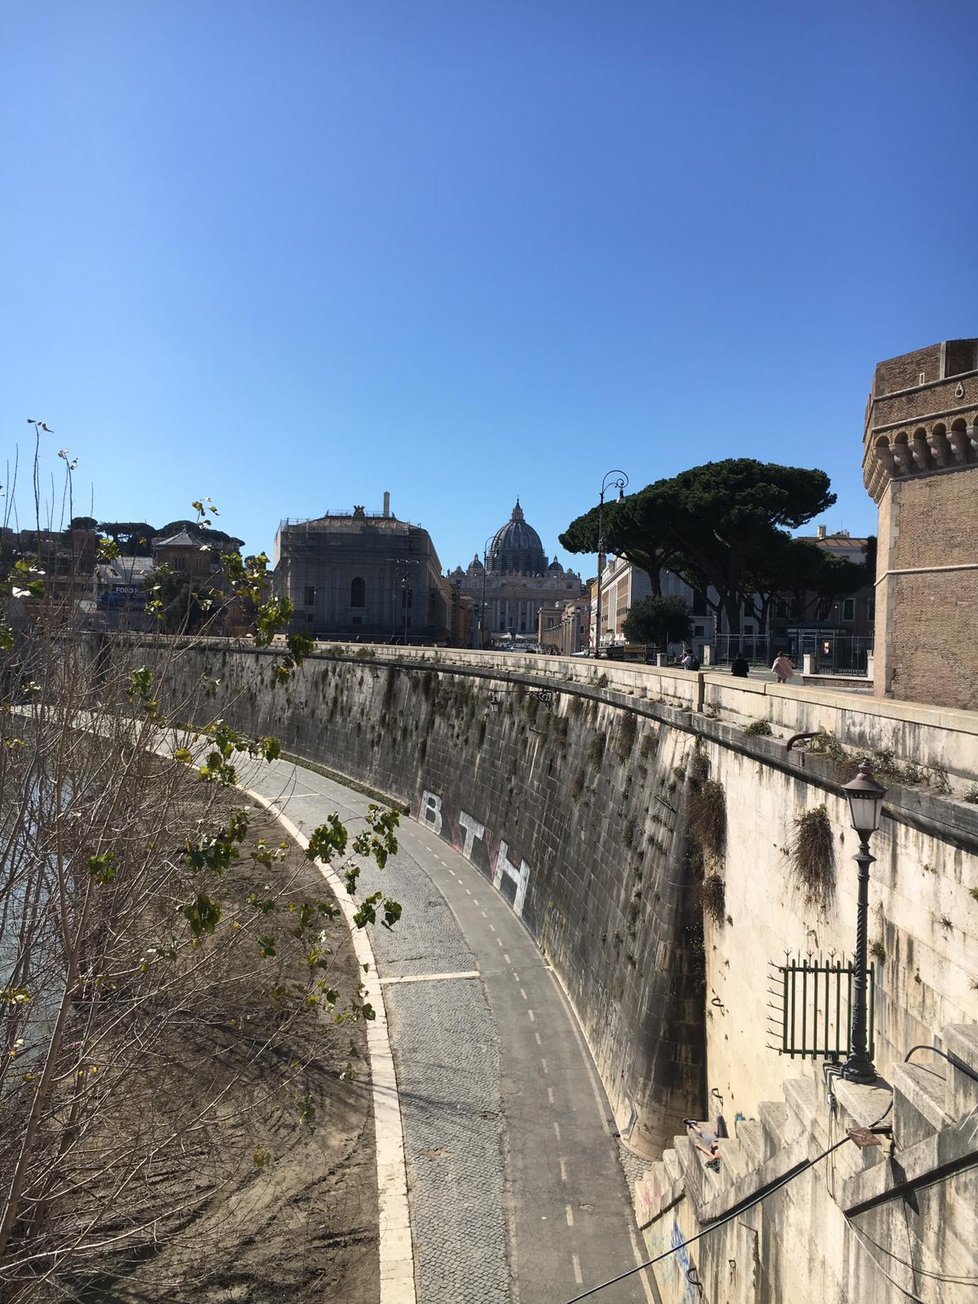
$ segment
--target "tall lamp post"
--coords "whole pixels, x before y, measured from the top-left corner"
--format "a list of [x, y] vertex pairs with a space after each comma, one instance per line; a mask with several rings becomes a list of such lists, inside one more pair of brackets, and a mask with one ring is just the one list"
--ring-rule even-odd
[[480, 650], [485, 650], [485, 617], [488, 550], [496, 535], [496, 531], [486, 539], [484, 544], [483, 557], [482, 598], [480, 609], [479, 629], [480, 643]]
[[844, 1078], [858, 1083], [869, 1084], [877, 1079], [877, 1072], [868, 1053], [867, 1040], [867, 941], [869, 866], [876, 860], [869, 850], [869, 842], [873, 833], [879, 829], [885, 789], [874, 780], [869, 760], [862, 760], [855, 778], [842, 788], [849, 803], [852, 826], [860, 839], [860, 850], [855, 856], [858, 870], [857, 925], [850, 1040], [850, 1054], [841, 1071]]
[[617, 502], [624, 502], [624, 490], [629, 482], [627, 475], [618, 469], [613, 469], [606, 473], [603, 479], [599, 499], [598, 532], [598, 565], [596, 611], [595, 656], [600, 657], [602, 589], [602, 576], [605, 548], [603, 530], [603, 510], [605, 494], [609, 487], [618, 488]]

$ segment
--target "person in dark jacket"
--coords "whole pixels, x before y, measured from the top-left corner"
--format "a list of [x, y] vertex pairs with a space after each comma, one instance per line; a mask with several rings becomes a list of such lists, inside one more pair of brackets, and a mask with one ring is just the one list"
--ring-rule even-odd
[[738, 655], [732, 663], [731, 668], [732, 676], [745, 678], [749, 676], [749, 666], [747, 661], [742, 655]]

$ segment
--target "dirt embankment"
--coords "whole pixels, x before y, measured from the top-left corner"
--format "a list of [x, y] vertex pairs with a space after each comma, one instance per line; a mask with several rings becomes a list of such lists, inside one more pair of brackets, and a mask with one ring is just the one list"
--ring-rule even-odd
[[[138, 1017], [113, 1021], [111, 998], [101, 998], [96, 1015], [104, 1024], [96, 1040], [102, 1058], [105, 1096], [69, 1148], [62, 1182], [36, 1218], [64, 1249], [57, 1271], [16, 1288], [10, 1299], [108, 1304], [167, 1301], [191, 1304], [342, 1301], [346, 1304], [374, 1304], [379, 1295], [375, 1156], [365, 1032], [361, 1021], [336, 1022], [334, 1011], [307, 1001], [312, 975], [326, 975], [342, 1009], [356, 992], [358, 972], [346, 925], [317, 912], [315, 927], [294, 938], [289, 927], [303, 905], [329, 896], [324, 880], [293, 843], [278, 851], [283, 833], [265, 813], [256, 810], [239, 859], [220, 878], [223, 899], [243, 912], [241, 928], [222, 926], [181, 962], [185, 980], [165, 986]], [[266, 926], [275, 939], [274, 954], [262, 956], [256, 940], [265, 925], [253, 902], [273, 895], [288, 884]], [[249, 851], [262, 836], [278, 857], [272, 866], [253, 859]], [[312, 945], [322, 960], [320, 969], [309, 966]]]

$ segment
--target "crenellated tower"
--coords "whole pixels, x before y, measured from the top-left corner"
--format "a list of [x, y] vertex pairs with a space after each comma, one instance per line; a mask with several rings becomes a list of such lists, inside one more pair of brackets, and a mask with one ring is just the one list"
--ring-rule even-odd
[[864, 433], [863, 481], [879, 508], [879, 543], [876, 588], [875, 674], [877, 695], [967, 709], [978, 709], [978, 338], [946, 341], [879, 363], [867, 405]]

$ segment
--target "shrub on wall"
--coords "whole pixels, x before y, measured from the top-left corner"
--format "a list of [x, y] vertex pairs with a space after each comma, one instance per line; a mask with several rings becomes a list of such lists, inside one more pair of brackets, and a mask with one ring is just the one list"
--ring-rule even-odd
[[725, 921], [725, 880], [719, 875], [714, 873], [706, 876], [700, 885], [699, 894], [702, 907], [716, 925], [722, 927]]
[[806, 812], [794, 821], [794, 829], [788, 853], [791, 873], [804, 890], [806, 904], [828, 905], [835, 895], [835, 864], [834, 837], [826, 806], [823, 804]]
[[708, 779], [701, 782], [695, 782], [689, 800], [689, 832], [704, 852], [721, 861], [725, 852], [727, 827], [725, 795], [722, 784]]

